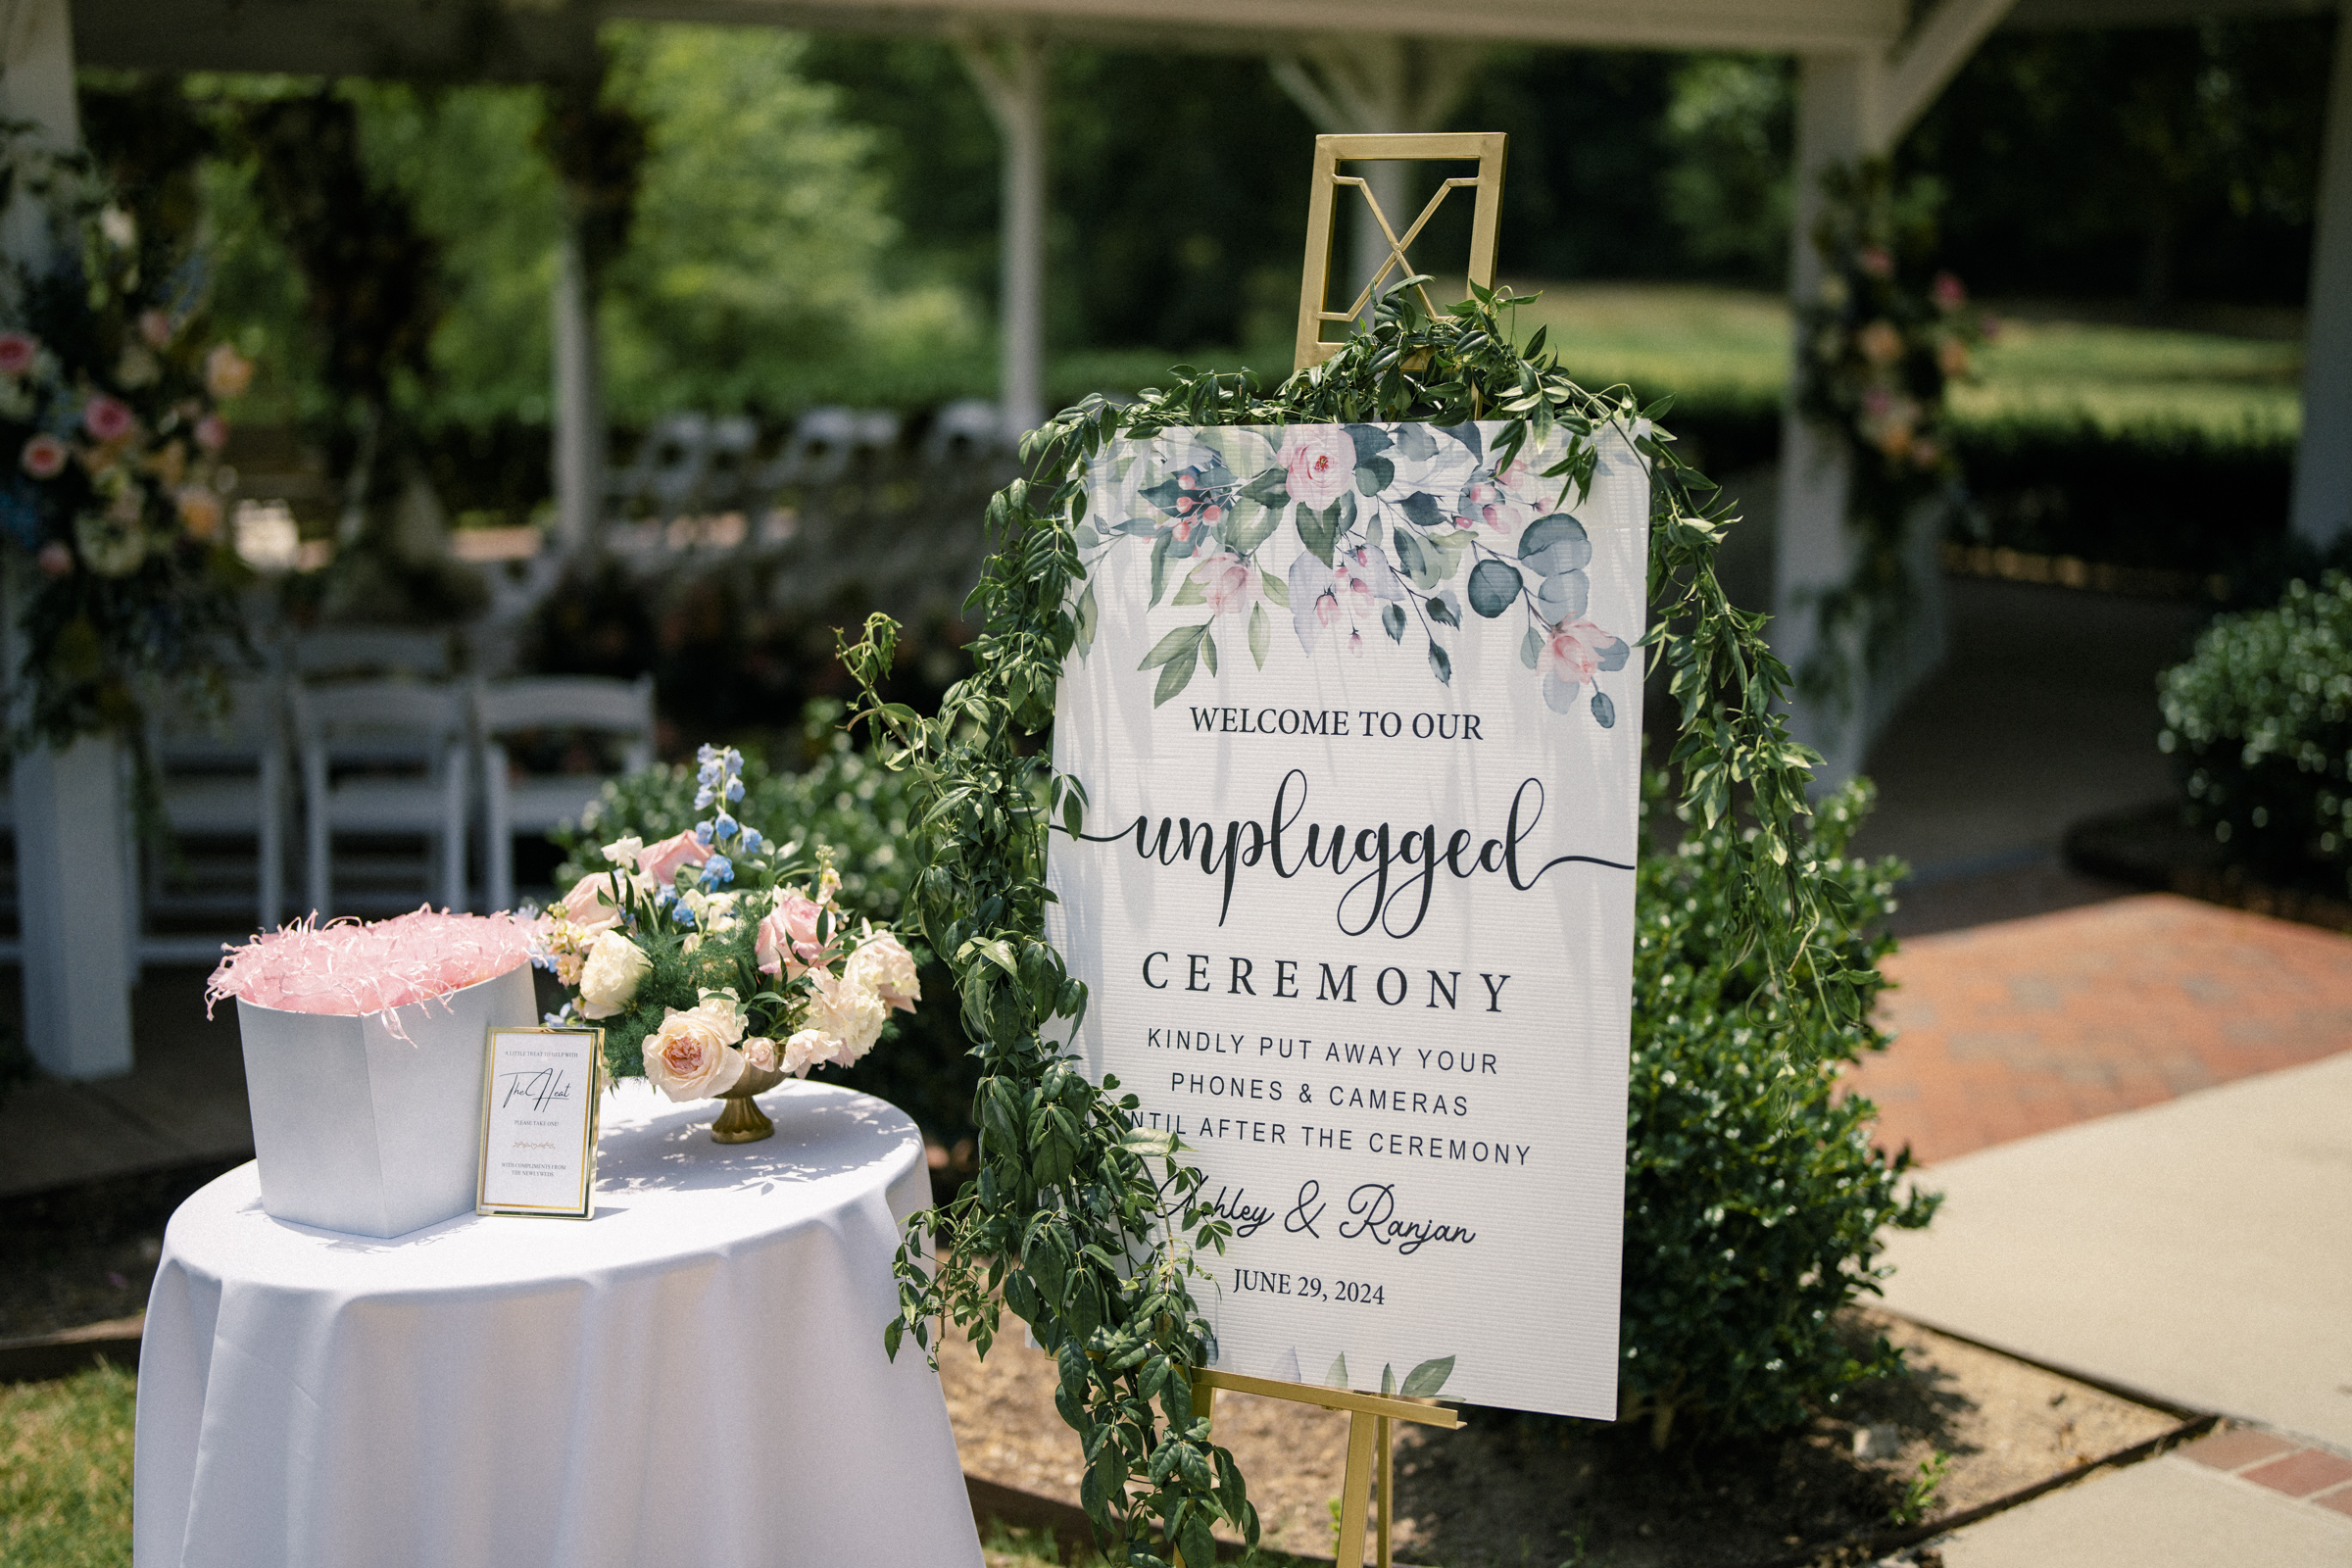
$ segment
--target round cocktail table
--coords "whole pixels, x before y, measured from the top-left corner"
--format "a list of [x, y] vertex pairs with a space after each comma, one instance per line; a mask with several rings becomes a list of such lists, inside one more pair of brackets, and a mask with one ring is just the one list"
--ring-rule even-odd
[[672, 1105], [633, 1079], [605, 1101], [596, 1216], [588, 1221], [465, 1216], [384, 1241], [273, 1220], [261, 1206], [256, 1166], [241, 1166], [199, 1191], [172, 1217], [145, 1325], [138, 1390], [133, 1538], [137, 1568], [320, 1568], [377, 1564], [439, 1568], [749, 1568], [753, 1565], [976, 1564], [981, 1556], [941, 1389], [911, 1342], [890, 1362], [880, 1337], [897, 1304], [890, 1265], [902, 1218], [929, 1200], [918, 1130], [894, 1106], [832, 1086], [791, 1083], [760, 1098], [777, 1136], [733, 1148], [710, 1141], [710, 1104]]

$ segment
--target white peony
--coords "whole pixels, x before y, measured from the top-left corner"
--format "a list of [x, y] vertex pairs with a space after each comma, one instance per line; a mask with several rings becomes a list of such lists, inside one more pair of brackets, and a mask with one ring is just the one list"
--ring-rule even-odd
[[816, 1029], [806, 1028], [795, 1033], [784, 1043], [780, 1056], [781, 1070], [804, 1079], [812, 1067], [834, 1060], [840, 1053], [841, 1041]]
[[806, 1022], [808, 1027], [832, 1036], [841, 1043], [833, 1059], [843, 1066], [852, 1065], [872, 1048], [889, 1017], [889, 1006], [871, 991], [862, 986], [821, 972], [814, 977], [818, 993], [811, 1001]]
[[889, 932], [870, 934], [851, 956], [844, 969], [845, 983], [866, 989], [890, 1007], [912, 1012], [921, 996], [915, 962], [906, 949]]
[[589, 946], [578, 980], [583, 1015], [592, 1019], [615, 1015], [629, 1004], [652, 967], [649, 956], [616, 929], [600, 933]]

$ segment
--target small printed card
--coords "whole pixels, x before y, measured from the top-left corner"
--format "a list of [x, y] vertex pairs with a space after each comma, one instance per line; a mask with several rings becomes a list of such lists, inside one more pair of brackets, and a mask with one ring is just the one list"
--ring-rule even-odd
[[492, 1027], [488, 1035], [483, 1132], [476, 1210], [479, 1214], [586, 1218], [592, 1215], [598, 1130], [597, 1094], [602, 1053], [602, 1030], [590, 1028]]

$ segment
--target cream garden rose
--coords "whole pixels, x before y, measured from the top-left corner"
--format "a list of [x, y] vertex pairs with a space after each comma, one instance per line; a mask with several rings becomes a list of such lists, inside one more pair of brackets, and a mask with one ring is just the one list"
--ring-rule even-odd
[[841, 1050], [841, 1041], [817, 1029], [806, 1028], [796, 1032], [784, 1042], [779, 1056], [781, 1070], [804, 1079], [813, 1067], [835, 1060]]
[[608, 930], [597, 936], [585, 955], [579, 980], [581, 1011], [588, 1018], [604, 1018], [619, 1012], [630, 1004], [653, 965], [645, 953], [617, 930]]
[[670, 1100], [680, 1102], [709, 1098], [723, 1094], [741, 1078], [747, 1059], [734, 1044], [744, 1036], [745, 1021], [731, 999], [710, 997], [691, 1009], [666, 1009], [662, 1025], [641, 1046], [646, 1075]]

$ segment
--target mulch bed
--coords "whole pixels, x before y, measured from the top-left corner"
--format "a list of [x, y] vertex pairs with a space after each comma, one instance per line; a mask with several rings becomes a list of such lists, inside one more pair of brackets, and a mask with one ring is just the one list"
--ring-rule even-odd
[[2080, 871], [2144, 888], [2176, 894], [2284, 920], [2352, 934], [2352, 902], [2322, 889], [2281, 886], [2262, 880], [2229, 859], [2212, 836], [2180, 822], [2178, 806], [2166, 803], [2091, 818], [2070, 829], [2063, 844], [2066, 860]]
[[[1855, 1391], [1843, 1411], [1768, 1442], [1650, 1449], [1645, 1428], [1530, 1418], [1499, 1410], [1473, 1410], [1460, 1432], [1409, 1428], [1398, 1437], [1396, 1547], [1401, 1560], [1446, 1566], [1608, 1564], [1615, 1568], [1747, 1568], [1754, 1564], [1868, 1562], [2025, 1492], [2080, 1475], [2102, 1461], [2201, 1430], [2202, 1424], [1884, 1314], [1854, 1313], [1855, 1333], [1884, 1332], [1906, 1351], [1910, 1374]], [[942, 1372], [966, 1473], [988, 1484], [1074, 1507], [1080, 1473], [1075, 1437], [1054, 1411], [1052, 1363], [1011, 1330], [981, 1363], [958, 1336], [942, 1353]], [[1282, 1401], [1220, 1394], [1215, 1431], [1244, 1466], [1268, 1546], [1328, 1561], [1345, 1456], [1346, 1417]], [[1948, 1457], [1923, 1507], [1912, 1486], [1938, 1453]]]

